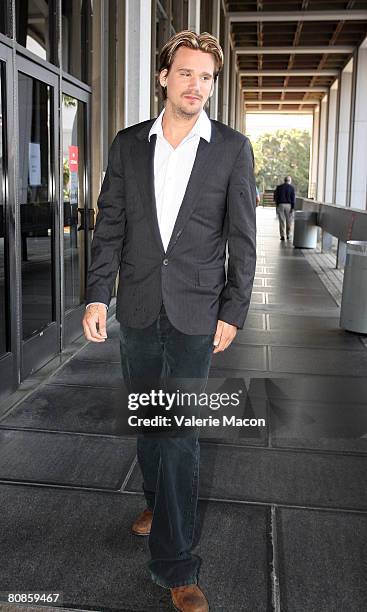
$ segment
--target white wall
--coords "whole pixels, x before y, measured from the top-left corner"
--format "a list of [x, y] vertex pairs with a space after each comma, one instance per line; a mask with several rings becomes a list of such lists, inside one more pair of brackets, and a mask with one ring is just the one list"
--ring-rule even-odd
[[335, 81], [330, 89], [329, 96], [329, 106], [327, 126], [327, 139], [326, 162], [325, 194], [325, 202], [333, 202], [334, 198], [333, 187], [334, 183], [335, 163], [336, 139], [337, 106], [338, 90], [339, 81]]
[[309, 197], [316, 197], [317, 174], [318, 164], [319, 133], [319, 129], [320, 113], [319, 107], [316, 107], [314, 111], [313, 120], [312, 133], [311, 152], [310, 161], [309, 184]]
[[125, 55], [126, 59], [125, 98], [125, 128], [150, 118], [150, 92], [151, 70], [151, 0], [126, 0]]
[[354, 126], [353, 147], [352, 168], [351, 193], [351, 207], [362, 209], [366, 209], [367, 189], [367, 92], [367, 41], [360, 47], [358, 52], [357, 75]]
[[317, 200], [324, 201], [325, 170], [326, 154], [326, 139], [327, 117], [327, 113], [328, 97], [329, 96], [325, 95], [321, 102], [320, 121], [319, 155], [318, 158], [318, 170], [317, 193]]
[[199, 34], [200, 32], [200, 0], [188, 0], [188, 29], [193, 31]]
[[341, 80], [340, 103], [338, 136], [337, 134], [338, 142], [337, 161], [336, 194], [335, 201], [336, 205], [347, 206], [347, 201], [348, 163], [349, 155], [350, 129], [351, 101], [353, 73], [353, 58], [345, 68], [342, 73]]

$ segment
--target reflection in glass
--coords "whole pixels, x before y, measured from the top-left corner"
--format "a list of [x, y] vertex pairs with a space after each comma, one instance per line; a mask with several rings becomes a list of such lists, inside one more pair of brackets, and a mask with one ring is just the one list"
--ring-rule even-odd
[[[5, 80], [3, 77], [3, 69], [0, 73], [0, 125], [0, 174], [1, 178], [0, 189], [0, 356], [8, 350], [7, 341], [7, 291], [8, 287], [7, 278], [7, 252], [5, 218], [5, 208], [4, 191], [3, 187], [4, 183], [4, 152], [5, 140], [3, 134], [3, 128], [5, 124], [5, 119], [3, 113], [3, 88], [5, 85]], [[0, 67], [3, 68], [2, 64]]]
[[89, 44], [91, 29], [91, 17], [92, 13], [91, 0], [62, 0], [62, 66], [64, 71], [84, 82], [90, 83], [88, 59]]
[[62, 136], [63, 150], [63, 188], [64, 210], [64, 282], [65, 310], [69, 310], [78, 306], [84, 302], [85, 270], [84, 259], [85, 255], [84, 202], [85, 198], [83, 177], [84, 173], [84, 104], [73, 97], [63, 94], [62, 117], [63, 132]]
[[56, 15], [55, 0], [29, 0], [25, 2], [21, 0], [16, 0], [15, 4], [16, 24], [16, 38], [17, 42], [41, 58], [50, 62], [56, 63], [54, 50], [55, 46], [55, 31]]
[[7, 2], [3, 1], [1, 2], [0, 3], [0, 32], [4, 34], [9, 35], [9, 5]]
[[52, 94], [50, 86], [19, 72], [19, 196], [21, 231], [22, 287], [22, 304], [23, 340], [43, 329], [54, 320], [54, 283], [53, 274], [54, 246], [53, 242], [54, 230], [54, 205], [51, 192], [52, 162], [52, 128], [50, 121]]

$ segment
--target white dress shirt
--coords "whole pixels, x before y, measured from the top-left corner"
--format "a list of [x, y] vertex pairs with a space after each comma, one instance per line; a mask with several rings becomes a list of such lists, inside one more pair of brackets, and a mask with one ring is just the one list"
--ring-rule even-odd
[[[152, 134], [157, 134], [157, 139], [154, 158], [154, 186], [158, 223], [163, 245], [166, 252], [184, 196], [194, 163], [201, 136], [210, 143], [211, 135], [211, 123], [205, 111], [202, 110], [192, 129], [175, 149], [164, 137], [162, 126], [162, 119], [165, 109], [163, 109], [150, 129], [148, 136], [149, 142]], [[94, 303], [89, 303], [86, 307]]]
[[211, 136], [211, 123], [205, 111], [202, 110], [192, 129], [176, 148], [173, 148], [164, 136], [162, 126], [162, 118], [165, 110], [164, 108], [150, 129], [148, 140], [150, 140], [152, 134], [157, 134], [157, 139], [154, 158], [154, 181], [156, 205], [158, 222], [163, 245], [166, 252], [178, 213], [180, 209], [195, 160], [197, 150], [201, 137], [210, 142]]

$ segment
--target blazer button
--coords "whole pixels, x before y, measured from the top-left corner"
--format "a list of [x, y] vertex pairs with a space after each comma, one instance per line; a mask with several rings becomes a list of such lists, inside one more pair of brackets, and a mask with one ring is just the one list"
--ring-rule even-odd
[[163, 265], [167, 266], [168, 264], [168, 259], [164, 259], [163, 261]]

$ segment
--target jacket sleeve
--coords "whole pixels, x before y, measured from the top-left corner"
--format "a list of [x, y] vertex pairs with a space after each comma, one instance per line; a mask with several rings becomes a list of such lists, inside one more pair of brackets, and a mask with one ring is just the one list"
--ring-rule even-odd
[[91, 248], [91, 260], [88, 271], [87, 280], [86, 303], [99, 302], [109, 305], [114, 284], [120, 263], [122, 247], [125, 229], [125, 209], [124, 178], [121, 160], [121, 148], [120, 132], [118, 132], [113, 141], [109, 150], [107, 170], [105, 175], [97, 202], [98, 211]]
[[237, 157], [230, 177], [227, 194], [227, 226], [228, 258], [227, 281], [221, 296], [219, 312], [219, 319], [236, 326], [242, 330], [249, 307], [256, 264], [256, 189], [254, 171], [254, 159], [252, 147], [247, 137]]

